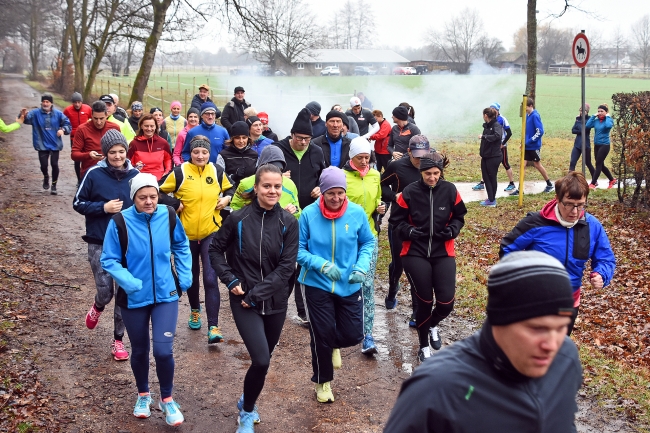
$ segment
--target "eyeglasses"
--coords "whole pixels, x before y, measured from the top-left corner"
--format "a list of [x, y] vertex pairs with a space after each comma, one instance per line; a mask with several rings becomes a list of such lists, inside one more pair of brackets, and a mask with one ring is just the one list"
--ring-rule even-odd
[[206, 112], [202, 114], [205, 116], [212, 117], [216, 115], [216, 113], [214, 112]]
[[576, 204], [570, 203], [561, 202], [565, 209], [571, 211], [576, 210], [581, 211], [585, 210], [588, 206], [587, 203]]
[[298, 142], [310, 143], [311, 137], [299, 137], [294, 135], [293, 139]]

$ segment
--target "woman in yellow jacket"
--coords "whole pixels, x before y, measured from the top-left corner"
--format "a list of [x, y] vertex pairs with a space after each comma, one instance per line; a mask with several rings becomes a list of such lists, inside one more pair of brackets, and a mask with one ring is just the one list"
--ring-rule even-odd
[[208, 250], [213, 237], [222, 224], [220, 211], [230, 203], [234, 190], [232, 183], [221, 167], [209, 162], [211, 145], [207, 137], [198, 134], [190, 143], [191, 159], [179, 166], [175, 167], [165, 179], [159, 190], [164, 193], [172, 192], [177, 201], [175, 205], [186, 233], [190, 241], [190, 249], [192, 257], [192, 272], [193, 280], [191, 288], [187, 292], [191, 308], [188, 324], [190, 329], [197, 330], [201, 328], [201, 313], [199, 295], [199, 285], [200, 263], [203, 267], [203, 283], [205, 291], [205, 304], [208, 322], [208, 344], [221, 342], [224, 338], [218, 325], [220, 298], [217, 277], [210, 263]]
[[347, 186], [347, 196], [350, 201], [359, 205], [363, 208], [370, 225], [371, 230], [374, 236], [374, 246], [369, 269], [361, 285], [364, 309], [363, 316], [364, 339], [362, 345], [362, 353], [369, 356], [377, 352], [377, 349], [372, 334], [375, 310], [374, 293], [374, 282], [378, 251], [378, 214], [384, 214], [386, 210], [385, 205], [381, 200], [380, 173], [375, 169], [370, 167], [371, 145], [365, 137], [355, 137], [350, 144], [349, 155], [350, 159], [343, 168], [346, 176]]

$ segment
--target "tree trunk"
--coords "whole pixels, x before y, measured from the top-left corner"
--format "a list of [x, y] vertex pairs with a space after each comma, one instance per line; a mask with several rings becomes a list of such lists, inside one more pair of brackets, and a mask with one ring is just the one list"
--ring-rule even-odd
[[[85, 75], [86, 39], [88, 32], [88, 0], [81, 1], [81, 18], [79, 28], [75, 27], [74, 14], [75, 0], [67, 0], [68, 11], [68, 29], [70, 33], [70, 41], [74, 71], [73, 90], [82, 94], [84, 89]], [[85, 101], [87, 102], [86, 95], [83, 95]]]
[[153, 19], [153, 25], [150, 36], [147, 39], [141, 64], [136, 77], [128, 105], [129, 106], [136, 100], [142, 101], [147, 84], [153, 65], [158, 44], [162, 35], [166, 13], [173, 0], [150, 0], [154, 10]]
[[29, 41], [29, 53], [31, 65], [30, 79], [34, 80], [38, 80], [38, 64], [40, 55], [39, 26], [40, 23], [38, 17], [38, 5], [36, 1], [31, 2], [30, 18]]
[[536, 8], [536, 0], [528, 0], [527, 13], [527, 52], [528, 58], [527, 69], [526, 92], [529, 98], [535, 98], [536, 90], [537, 55], [537, 31]]

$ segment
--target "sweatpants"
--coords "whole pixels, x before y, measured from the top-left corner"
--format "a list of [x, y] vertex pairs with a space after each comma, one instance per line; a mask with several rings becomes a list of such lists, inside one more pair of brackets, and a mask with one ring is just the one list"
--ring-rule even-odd
[[[428, 346], [429, 329], [436, 326], [452, 312], [454, 303], [456, 278], [456, 262], [454, 257], [441, 257], [429, 258], [414, 256], [403, 256], [402, 258], [406, 274], [418, 298], [418, 308], [416, 314], [416, 319], [420, 348]], [[434, 293], [435, 295], [435, 307], [434, 304]]]
[[[582, 154], [582, 150], [574, 146], [571, 153], [569, 171], [575, 171], [576, 165]], [[591, 159], [591, 148], [587, 147], [585, 150], [585, 165], [588, 169], [593, 179], [595, 169], [592, 164]]]
[[601, 170], [611, 182], [614, 178], [611, 173], [604, 163], [607, 156], [610, 151], [610, 145], [594, 145], [595, 169], [592, 180], [592, 184], [596, 185], [601, 172]]
[[485, 187], [489, 201], [494, 201], [496, 193], [497, 187], [497, 176], [499, 167], [502, 162], [501, 157], [496, 156], [498, 157], [484, 158], [481, 159], [481, 166], [482, 178], [485, 183]]
[[270, 364], [270, 360], [274, 349], [279, 341], [286, 316], [286, 311], [280, 313], [268, 315], [261, 315], [250, 308], [244, 308], [241, 304], [242, 296], [230, 296], [230, 304], [235, 324], [249, 353], [252, 362], [246, 374], [244, 381], [244, 410], [251, 413], [264, 386], [265, 380]]
[[[144, 307], [131, 309], [123, 309], [122, 314], [131, 345], [132, 350], [130, 363], [136, 381], [136, 385], [139, 393], [149, 392], [149, 362], [150, 340], [153, 340], [153, 353], [155, 361], [157, 377], [160, 385], [160, 400], [172, 396], [174, 372], [173, 343], [178, 315], [178, 300], [173, 302], [152, 304]], [[150, 322], [153, 335], [150, 339], [149, 328]]]
[[[396, 297], [399, 290], [399, 282], [404, 269], [402, 261], [401, 252], [403, 243], [395, 231], [395, 226], [389, 223], [387, 232], [391, 256], [391, 262], [388, 269], [389, 277], [389, 288], [387, 297], [392, 300]], [[412, 312], [414, 317], [417, 309], [417, 298], [412, 286], [410, 287], [412, 307]]]
[[363, 300], [363, 329], [364, 335], [372, 334], [375, 313], [374, 284], [378, 251], [378, 239], [376, 236], [370, 263], [370, 267], [363, 282], [361, 284]]
[[[106, 305], [111, 302], [115, 294], [117, 287], [109, 273], [102, 268], [100, 261], [103, 246], [88, 243], [88, 258], [94, 277], [96, 288], [96, 292], [94, 304], [99, 311], [103, 311]], [[125, 327], [122, 316], [120, 307], [116, 303], [114, 306], [114, 338], [117, 340], [122, 340], [124, 335]]]
[[211, 265], [208, 251], [210, 244], [216, 233], [216, 232], [199, 241], [190, 241], [190, 250], [192, 258], [192, 284], [190, 288], [187, 292], [189, 302], [192, 309], [200, 309], [200, 299], [199, 294], [200, 283], [199, 279], [201, 267], [203, 271], [203, 285], [205, 293], [205, 309], [208, 321], [208, 326], [218, 326], [219, 322], [220, 298], [217, 276], [214, 269]]
[[41, 170], [44, 176], [48, 176], [48, 159], [50, 163], [52, 170], [52, 175], [51, 179], [53, 184], [57, 182], [59, 174], [59, 168], [58, 164], [59, 158], [59, 151], [48, 151], [38, 151], [38, 156]]
[[305, 294], [307, 317], [310, 323], [312, 366], [313, 371], [312, 382], [320, 384], [333, 380], [332, 349], [349, 347], [359, 344], [363, 339], [363, 303], [361, 289], [349, 296], [342, 297], [325, 290], [311, 286], [302, 285], [302, 289]]

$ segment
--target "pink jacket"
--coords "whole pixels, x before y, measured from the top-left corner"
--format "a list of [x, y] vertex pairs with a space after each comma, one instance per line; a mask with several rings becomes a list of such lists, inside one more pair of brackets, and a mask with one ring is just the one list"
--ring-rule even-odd
[[191, 128], [189, 124], [184, 127], [182, 131], [179, 132], [174, 149], [173, 154], [173, 160], [174, 166], [180, 165], [184, 162], [181, 154], [183, 149], [186, 136], [189, 129]]

